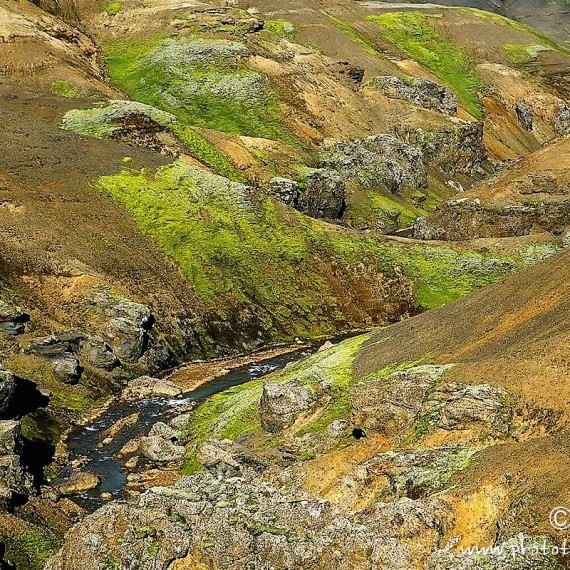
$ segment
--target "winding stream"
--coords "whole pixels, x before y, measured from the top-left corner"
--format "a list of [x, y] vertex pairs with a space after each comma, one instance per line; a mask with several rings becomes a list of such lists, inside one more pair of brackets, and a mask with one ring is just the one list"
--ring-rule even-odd
[[[127, 470], [123, 460], [114, 457], [130, 440], [147, 435], [152, 425], [159, 421], [169, 421], [176, 413], [176, 409], [191, 402], [198, 402], [226, 389], [266, 375], [272, 372], [283, 368], [288, 364], [312, 353], [319, 347], [317, 345], [262, 360], [235, 369], [187, 393], [181, 398], [172, 400], [158, 398], [113, 405], [99, 418], [89, 425], [76, 427], [71, 430], [66, 441], [72, 461], [79, 460], [82, 465], [81, 469], [95, 473], [100, 477], [102, 482], [97, 488], [73, 497], [75, 501], [90, 512], [100, 507], [105, 502], [99, 496], [103, 493], [111, 493], [114, 499], [126, 499]], [[119, 420], [136, 412], [140, 415], [137, 423], [120, 431], [108, 445], [98, 447], [103, 432]], [[71, 463], [61, 472], [57, 482], [61, 481], [71, 475]], [[142, 460], [134, 471], [139, 472], [150, 465]]]

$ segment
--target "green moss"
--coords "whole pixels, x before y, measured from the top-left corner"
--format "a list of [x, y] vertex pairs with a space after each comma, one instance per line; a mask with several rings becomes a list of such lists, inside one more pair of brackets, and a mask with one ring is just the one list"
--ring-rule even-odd
[[247, 68], [243, 62], [249, 53], [244, 44], [222, 40], [211, 40], [183, 37], [174, 39], [153, 39], [146, 42], [115, 42], [106, 45], [107, 64], [114, 85], [130, 95], [134, 99], [154, 106], [174, 114], [185, 124], [242, 135], [289, 141], [293, 138], [281, 122], [281, 113], [276, 92], [268, 79], [256, 71]]
[[84, 412], [94, 407], [98, 404], [97, 400], [93, 399], [88, 388], [81, 386], [63, 386], [53, 392], [50, 403], [53, 407], [78, 412]]
[[31, 527], [7, 542], [7, 550], [10, 558], [18, 563], [18, 567], [25, 568], [28, 570], [42, 570], [48, 558], [54, 554], [61, 546], [62, 539], [47, 528]]
[[62, 96], [68, 98], [79, 98], [83, 96], [81, 88], [69, 81], [65, 80], [61, 80], [52, 82], [51, 87], [51, 92], [57, 95]]
[[453, 44], [451, 40], [436, 29], [429, 21], [435, 16], [416, 12], [390, 12], [379, 15], [369, 16], [368, 19], [382, 27], [387, 40], [411, 58], [443, 80], [461, 99], [467, 111], [477, 118], [482, 117], [482, 109], [479, 94], [487, 85], [476, 71], [473, 62], [465, 49]]
[[288, 39], [294, 39], [296, 33], [296, 29], [294, 25], [290, 22], [286, 20], [282, 19], [278, 19], [274, 20], [266, 20], [264, 23], [264, 29], [268, 30], [273, 33]]
[[122, 4], [119, 2], [112, 2], [107, 5], [104, 9], [108, 16], [112, 17], [118, 14], [122, 9]]

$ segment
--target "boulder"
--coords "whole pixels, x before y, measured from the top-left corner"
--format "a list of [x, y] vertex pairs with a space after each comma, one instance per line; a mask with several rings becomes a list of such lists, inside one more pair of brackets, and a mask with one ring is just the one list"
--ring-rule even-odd
[[12, 303], [0, 300], [0, 333], [2, 333], [13, 336], [23, 333], [25, 330], [25, 323], [29, 320], [29, 316], [18, 307]]
[[299, 196], [299, 185], [297, 181], [282, 177], [274, 177], [269, 181], [268, 186], [269, 192], [274, 195], [285, 204], [293, 206], [298, 202]]
[[371, 82], [371, 86], [382, 92], [385, 96], [395, 99], [405, 100], [417, 106], [433, 110], [448, 115], [456, 115], [458, 108], [458, 100], [454, 93], [446, 87], [432, 81], [422, 78], [416, 77], [412, 77], [404, 79], [396, 76], [380, 76], [374, 78]]
[[13, 373], [0, 364], [0, 412], [5, 411], [9, 406], [13, 397], [15, 389], [15, 377]]
[[86, 361], [94, 367], [109, 371], [113, 369], [120, 364], [118, 360], [107, 343], [100, 337], [89, 337], [81, 342], [79, 350], [80, 355]]
[[349, 142], [338, 140], [331, 140], [325, 143], [321, 149], [320, 160], [323, 165], [337, 170], [345, 180], [350, 180], [354, 181], [364, 188], [373, 190], [383, 187], [391, 192], [397, 192], [404, 187], [419, 189], [427, 188], [427, 171], [424, 165], [422, 152], [416, 148], [390, 135], [380, 134], [359, 140]]
[[94, 473], [90, 472], [76, 472], [66, 481], [58, 485], [58, 489], [61, 494], [65, 496], [76, 495], [95, 488], [101, 483], [100, 477]]
[[154, 398], [175, 398], [180, 397], [183, 393], [181, 389], [170, 381], [146, 376], [142, 376], [129, 382], [126, 389], [122, 393], [122, 398], [130, 401]]
[[525, 131], [532, 131], [533, 127], [533, 109], [527, 101], [523, 99], [517, 102], [515, 106], [515, 112], [518, 122]]
[[313, 397], [310, 391], [306, 388], [302, 386], [297, 386], [291, 383], [284, 383], [266, 382], [263, 387], [263, 391], [260, 399], [258, 408], [262, 426], [264, 430], [273, 433], [280, 432], [285, 428], [293, 424], [300, 415], [310, 409], [313, 403]]
[[30, 342], [30, 350], [35, 354], [44, 358], [49, 359], [58, 358], [68, 354], [73, 354], [78, 352], [81, 342], [87, 338], [86, 334], [80, 331], [69, 331], [63, 333], [35, 339]]
[[570, 107], [564, 103], [557, 114], [555, 126], [558, 134], [561, 135], [568, 134], [570, 131]]
[[57, 358], [55, 358], [52, 363], [52, 371], [54, 376], [61, 381], [68, 384], [73, 384], [78, 382], [82, 375], [83, 369], [77, 359], [70, 355], [65, 355]]
[[145, 457], [154, 463], [160, 466], [175, 466], [181, 463], [186, 451], [186, 447], [177, 444], [159, 435], [155, 435], [142, 438], [139, 444], [139, 452]]
[[337, 219], [341, 217], [346, 205], [345, 201], [346, 191], [344, 182], [340, 174], [336, 171], [329, 168], [305, 168], [300, 172], [299, 189], [299, 195], [295, 207], [300, 211], [314, 218]]

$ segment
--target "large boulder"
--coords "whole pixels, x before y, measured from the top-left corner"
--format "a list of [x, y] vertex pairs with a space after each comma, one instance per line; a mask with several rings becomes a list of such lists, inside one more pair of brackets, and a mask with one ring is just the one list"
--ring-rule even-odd
[[525, 99], [518, 101], [515, 105], [515, 112], [518, 122], [525, 131], [532, 131], [533, 127], [533, 110], [531, 106]]
[[81, 342], [79, 351], [82, 358], [84, 358], [88, 363], [97, 368], [110, 371], [119, 365], [119, 361], [107, 343], [100, 337], [88, 337]]
[[78, 382], [82, 375], [83, 369], [80, 364], [78, 359], [70, 355], [65, 355], [61, 357], [55, 358], [52, 363], [52, 371], [54, 376], [61, 381], [67, 384], [74, 384]]
[[266, 382], [263, 387], [263, 391], [259, 403], [259, 413], [263, 429], [272, 433], [276, 433], [293, 424], [300, 415], [310, 409], [313, 403], [313, 397], [310, 391], [306, 388], [302, 386], [297, 386], [291, 383], [284, 383]]
[[282, 177], [275, 177], [268, 181], [268, 188], [269, 192], [280, 200], [288, 205], [294, 206], [298, 202], [299, 196], [299, 184], [294, 180]]
[[346, 191], [344, 182], [340, 174], [335, 170], [327, 168], [305, 168], [300, 172], [299, 187], [299, 192], [295, 207], [300, 211], [314, 218], [337, 219], [341, 217], [346, 205], [345, 201], [346, 195]]
[[58, 485], [58, 491], [64, 496], [81, 494], [86, 491], [94, 489], [101, 483], [101, 478], [95, 473], [85, 471], [85, 472], [80, 471], [72, 474], [69, 479], [63, 482]]
[[429, 109], [448, 115], [456, 115], [458, 108], [458, 100], [454, 93], [446, 87], [432, 81], [422, 78], [416, 77], [412, 77], [404, 79], [396, 76], [377, 76], [371, 82], [371, 86], [377, 89], [389, 98], [405, 100], [417, 106]]
[[344, 179], [355, 181], [361, 186], [368, 189], [375, 189], [384, 188], [391, 192], [397, 192], [404, 187], [419, 189], [427, 188], [427, 171], [424, 165], [422, 152], [416, 148], [390, 135], [381, 134], [350, 142], [338, 140], [326, 141], [321, 150], [320, 160], [323, 165], [338, 170]]
[[148, 459], [159, 466], [175, 466], [180, 464], [186, 452], [186, 448], [179, 443], [181, 435], [178, 431], [162, 422], [157, 422], [151, 429], [147, 437], [142, 438], [139, 444], [139, 452]]

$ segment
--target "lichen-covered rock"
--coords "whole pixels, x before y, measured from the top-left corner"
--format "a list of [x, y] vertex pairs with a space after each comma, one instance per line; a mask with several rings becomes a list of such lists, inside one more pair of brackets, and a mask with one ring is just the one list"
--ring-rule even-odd
[[179, 465], [185, 454], [186, 450], [184, 446], [180, 444], [180, 440], [181, 434], [173, 428], [162, 422], [157, 422], [151, 429], [147, 437], [141, 438], [138, 448], [140, 453], [145, 457], [157, 465], [162, 466]]
[[335, 170], [327, 168], [305, 168], [300, 172], [299, 189], [299, 194], [295, 207], [300, 211], [314, 218], [337, 219], [341, 217], [346, 205], [345, 201], [346, 195], [346, 191], [344, 182], [340, 174]]
[[416, 148], [404, 143], [391, 135], [381, 134], [350, 142], [335, 140], [329, 141], [323, 146], [321, 154], [321, 161], [323, 165], [338, 170], [345, 180], [353, 180], [363, 187], [369, 189], [378, 189], [383, 187], [392, 192], [397, 192], [403, 187], [421, 189], [427, 187], [427, 172], [424, 165], [422, 152]]
[[19, 307], [12, 303], [0, 300], [0, 332], [9, 335], [13, 336], [21, 334], [25, 331], [25, 323], [29, 320], [29, 316]]
[[275, 195], [278, 199], [287, 204], [292, 206], [297, 203], [299, 196], [299, 185], [297, 181], [282, 177], [273, 177], [268, 184], [268, 188], [271, 194]]
[[12, 371], [6, 368], [0, 363], [0, 412], [5, 411], [9, 406], [13, 397], [15, 389], [15, 377]]
[[152, 398], [174, 398], [178, 397], [182, 394], [182, 390], [170, 381], [146, 376], [143, 376], [129, 381], [128, 386], [123, 391], [121, 396], [123, 399], [131, 401]]
[[286, 383], [264, 382], [263, 391], [259, 403], [259, 413], [262, 427], [267, 431], [273, 433], [280, 431], [294, 423], [300, 414], [309, 410], [313, 402], [313, 396], [309, 390], [302, 386], [297, 386], [291, 383]]
[[555, 126], [558, 134], [562, 135], [567, 134], [570, 130], [570, 107], [564, 103], [557, 114]]
[[483, 123], [464, 121], [452, 116], [447, 127], [440, 127], [436, 130], [430, 131], [419, 129], [402, 128], [399, 132], [400, 137], [409, 144], [422, 150], [424, 158], [424, 163], [438, 169], [451, 176], [459, 173], [469, 176], [484, 174], [482, 167], [485, 163], [487, 158], [483, 138]]
[[142, 495], [136, 504], [109, 504], [83, 520], [68, 533], [62, 550], [46, 564], [45, 570], [99, 570], [101, 560], [110, 560], [118, 570], [128, 570], [134, 562], [139, 570], [170, 567], [239, 570], [246, 568], [305, 568], [313, 570], [369, 570], [375, 568], [406, 570], [417, 566], [418, 557], [442, 547], [442, 536], [449, 527], [450, 513], [445, 504], [429, 500], [380, 505], [349, 517], [336, 511], [330, 503], [302, 494], [288, 494], [265, 484], [248, 483], [239, 478], [223, 478], [207, 474], [182, 478], [171, 487], [154, 488]]
[[458, 107], [458, 101], [454, 93], [444, 86], [429, 80], [417, 77], [413, 77], [404, 79], [396, 76], [380, 76], [374, 78], [371, 82], [372, 86], [380, 91], [389, 98], [406, 100], [415, 105], [442, 113], [448, 115], [456, 115]]
[[52, 371], [55, 377], [61, 381], [68, 384], [75, 384], [81, 377], [83, 370], [78, 360], [72, 356], [68, 355], [63, 355], [63, 356], [55, 358], [52, 363]]
[[367, 432], [381, 433], [386, 436], [417, 441], [435, 429], [453, 431], [470, 430], [470, 438], [489, 436], [504, 436], [510, 432], [513, 415], [513, 407], [509, 393], [503, 388], [486, 385], [462, 385], [443, 381], [444, 373], [450, 367], [425, 365], [394, 373], [387, 377], [358, 384], [352, 388], [352, 424]]
[[528, 101], [523, 99], [517, 102], [515, 106], [515, 112], [518, 122], [524, 130], [531, 132], [533, 128], [533, 110]]

